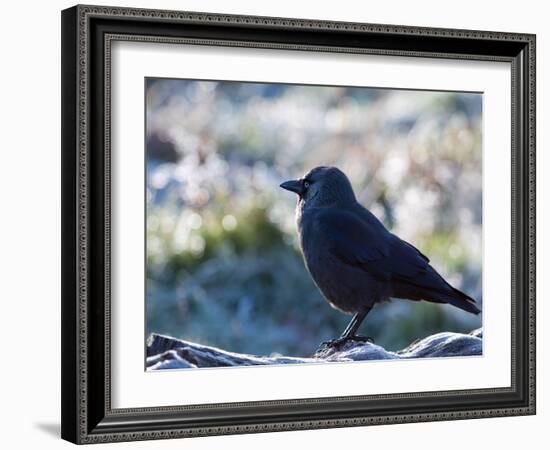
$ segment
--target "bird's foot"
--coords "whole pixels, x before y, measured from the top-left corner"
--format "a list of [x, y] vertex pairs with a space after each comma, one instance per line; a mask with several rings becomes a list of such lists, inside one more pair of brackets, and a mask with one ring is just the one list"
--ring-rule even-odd
[[373, 338], [369, 336], [356, 335], [349, 337], [349, 340], [352, 340], [358, 342], [366, 342], [374, 344], [375, 342]]
[[334, 339], [327, 341], [322, 342], [318, 349], [318, 351], [333, 348], [339, 348], [343, 346], [343, 345], [351, 339], [348, 338], [336, 338], [338, 339]]
[[332, 349], [337, 350], [341, 349], [345, 344], [351, 341], [358, 342], [363, 342], [374, 343], [374, 339], [368, 336], [354, 335], [350, 336], [342, 337], [328, 341], [323, 341], [313, 356], [316, 357], [321, 356], [325, 356], [328, 351]]

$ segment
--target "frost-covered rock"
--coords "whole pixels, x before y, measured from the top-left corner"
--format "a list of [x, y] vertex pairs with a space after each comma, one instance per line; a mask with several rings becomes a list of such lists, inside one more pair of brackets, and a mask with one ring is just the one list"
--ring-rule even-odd
[[388, 351], [378, 345], [367, 342], [358, 342], [350, 341], [338, 347], [328, 347], [311, 357], [301, 358], [276, 355], [266, 356], [259, 356], [237, 353], [157, 334], [150, 334], [147, 343], [147, 370], [217, 367], [312, 363], [342, 362], [372, 360], [404, 359], [434, 357], [469, 356], [482, 354], [482, 328], [466, 334], [447, 332], [439, 333], [414, 342], [403, 350], [396, 352]]

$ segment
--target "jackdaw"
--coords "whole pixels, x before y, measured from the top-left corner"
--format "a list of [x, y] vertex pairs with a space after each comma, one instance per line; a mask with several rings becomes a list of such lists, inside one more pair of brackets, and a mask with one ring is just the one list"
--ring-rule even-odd
[[356, 335], [358, 328], [374, 305], [394, 297], [418, 301], [423, 300], [438, 303], [448, 303], [473, 314], [480, 314], [473, 298], [450, 285], [429, 263], [429, 259], [412, 245], [393, 234], [369, 211], [357, 202], [350, 182], [345, 174], [336, 167], [317, 167], [308, 172], [303, 178], [284, 182], [280, 187], [298, 194], [296, 218], [300, 244], [306, 266], [316, 285], [329, 303], [337, 309], [355, 315], [340, 337], [323, 344], [329, 347], [338, 346], [350, 340], [359, 341], [373, 341], [370, 337]]

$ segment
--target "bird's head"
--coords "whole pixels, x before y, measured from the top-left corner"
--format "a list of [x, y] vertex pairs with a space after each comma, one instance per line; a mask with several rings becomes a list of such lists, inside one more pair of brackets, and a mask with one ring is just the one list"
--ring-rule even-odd
[[313, 207], [340, 206], [344, 206], [352, 204], [356, 202], [355, 196], [350, 182], [347, 177], [342, 171], [335, 167], [329, 167], [321, 166], [311, 170], [300, 179], [287, 181], [281, 184], [280, 187], [295, 193], [299, 196], [299, 201], [304, 208]]

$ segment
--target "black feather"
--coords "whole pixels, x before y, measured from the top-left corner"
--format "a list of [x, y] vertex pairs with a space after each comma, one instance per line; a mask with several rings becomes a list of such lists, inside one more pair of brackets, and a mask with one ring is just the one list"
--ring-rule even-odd
[[376, 303], [392, 297], [450, 304], [475, 315], [480, 312], [474, 299], [449, 284], [430, 264], [430, 260], [414, 246], [388, 231], [376, 217], [357, 202], [349, 181], [343, 173], [336, 168], [318, 167], [307, 174], [307, 188], [300, 192], [297, 214], [300, 242], [306, 265], [316, 284], [330, 303], [344, 311], [357, 313], [368, 310]]

